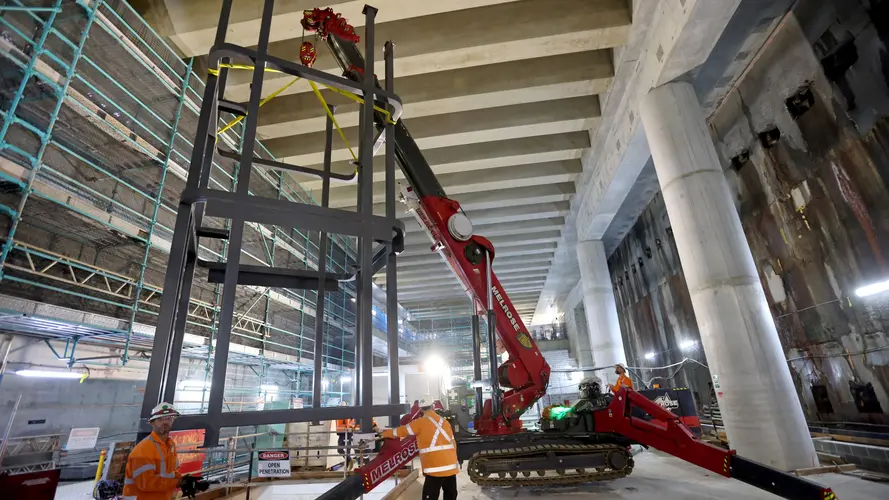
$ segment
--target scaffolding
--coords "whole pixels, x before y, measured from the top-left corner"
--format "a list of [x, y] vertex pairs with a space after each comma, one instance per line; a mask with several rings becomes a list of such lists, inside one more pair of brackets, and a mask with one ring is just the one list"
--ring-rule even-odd
[[[159, 335], [167, 260], [173, 247], [177, 210], [186, 185], [206, 89], [190, 60], [183, 62], [126, 2], [98, 0], [10, 0], [0, 7], [0, 70], [4, 83], [0, 96], [0, 283], [0, 330], [40, 338], [67, 364], [102, 364], [108, 361], [78, 359], [78, 346], [99, 345], [120, 350], [121, 363], [147, 360]], [[249, 367], [262, 377], [272, 378], [283, 372], [298, 382], [294, 394], [312, 406], [353, 399], [352, 383], [340, 388], [356, 367], [357, 283], [348, 281], [319, 299], [317, 290], [254, 285], [240, 286], [232, 298], [231, 323], [225, 329], [232, 339], [225, 362]], [[299, 269], [349, 275], [358, 267], [358, 242], [350, 235], [332, 234], [324, 252], [320, 228], [294, 228], [249, 220], [244, 226], [237, 260], [246, 266]], [[185, 309], [182, 359], [204, 360], [204, 373], [189, 376], [210, 383], [222, 328], [223, 283], [196, 279]], [[250, 178], [248, 195], [311, 207], [319, 204], [287, 171], [254, 167], [246, 178], [233, 156], [214, 155], [204, 186], [216, 192], [238, 193], [238, 182]], [[232, 252], [228, 238], [217, 237], [232, 230], [229, 221], [208, 217], [195, 253], [212, 275]], [[244, 136], [249, 123], [240, 123], [217, 134], [219, 147], [238, 154], [248, 142], [257, 161], [277, 162], [259, 141]], [[319, 367], [329, 385], [320, 393], [305, 384]], [[385, 333], [388, 307], [374, 307], [373, 325]], [[213, 129], [223, 129], [238, 110], [232, 108], [213, 117]], [[369, 346], [382, 357], [392, 352], [385, 343], [374, 340]], [[414, 335], [402, 328], [401, 341]]]

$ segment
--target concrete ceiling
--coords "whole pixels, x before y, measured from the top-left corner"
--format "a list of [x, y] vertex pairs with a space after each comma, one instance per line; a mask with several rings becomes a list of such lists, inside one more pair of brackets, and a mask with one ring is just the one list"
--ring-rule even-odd
[[[449, 196], [459, 201], [475, 226], [475, 233], [489, 238], [498, 250], [494, 268], [526, 323], [530, 323], [560, 240], [583, 169], [581, 159], [601, 121], [600, 97], [609, 90], [614, 74], [614, 49], [626, 44], [630, 31], [632, 1], [622, 0], [455, 0], [444, 1], [376, 0], [370, 3], [379, 9], [375, 35], [380, 44], [377, 60], [382, 62], [382, 41], [391, 40], [396, 43], [395, 88], [405, 104], [403, 118]], [[314, 167], [322, 163], [324, 113], [308, 86], [300, 83], [287, 89], [261, 112], [259, 133], [267, 148], [281, 160]], [[399, 261], [399, 301], [407, 309], [448, 312], [470, 303], [416, 222], [404, 213], [408, 229], [405, 251]], [[209, 51], [215, 32], [220, 0], [141, 0], [140, 11], [186, 56], [203, 56]], [[318, 6], [315, 1], [280, 1], [273, 21], [271, 54], [295, 60], [303, 34], [299, 24], [302, 10]], [[262, 0], [235, 0], [227, 41], [252, 46], [258, 37]], [[357, 143], [357, 108], [340, 95], [324, 92], [328, 102], [341, 106], [337, 118], [353, 148]], [[363, 36], [362, 1], [333, 1], [329, 5], [346, 17]], [[248, 98], [250, 73], [234, 73], [229, 77], [226, 98], [243, 102]], [[330, 206], [347, 209], [356, 206], [356, 186], [333, 184]], [[333, 148], [334, 171], [350, 172], [349, 152], [338, 137]], [[330, 53], [319, 43], [318, 69], [340, 73]], [[375, 208], [382, 212], [382, 161], [376, 162]], [[262, 89], [267, 95], [289, 80], [278, 75], [269, 75]], [[319, 196], [320, 182], [302, 178], [304, 188]], [[374, 280], [385, 288], [384, 274]]]

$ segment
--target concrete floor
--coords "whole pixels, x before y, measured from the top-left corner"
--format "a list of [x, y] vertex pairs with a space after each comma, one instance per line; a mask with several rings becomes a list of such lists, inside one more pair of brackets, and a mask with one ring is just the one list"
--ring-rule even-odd
[[[776, 499], [777, 497], [737, 481], [712, 474], [678, 459], [655, 452], [646, 451], [636, 456], [636, 465], [634, 471], [629, 477], [618, 480], [572, 487], [548, 488], [504, 488], [480, 487], [470, 482], [466, 474], [462, 472], [458, 477], [459, 499], [464, 500], [554, 498], [600, 498], [634, 500], [710, 500], [716, 498], [723, 500], [733, 500]], [[839, 500], [889, 499], [889, 484], [881, 484], [839, 474], [824, 474], [809, 477], [815, 481], [832, 487]], [[400, 500], [418, 499], [422, 488], [421, 480], [400, 496]]]

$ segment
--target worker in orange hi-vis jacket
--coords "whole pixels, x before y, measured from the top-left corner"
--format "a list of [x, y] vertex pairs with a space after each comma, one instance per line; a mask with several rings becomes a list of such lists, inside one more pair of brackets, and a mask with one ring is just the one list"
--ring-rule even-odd
[[622, 387], [626, 387], [633, 390], [633, 383], [627, 375], [624, 366], [620, 364], [615, 364], [615, 372], [618, 376], [618, 380], [611, 388], [613, 393], [616, 393]]
[[431, 409], [434, 401], [432, 396], [427, 394], [421, 397], [418, 404], [424, 412], [423, 416], [393, 430], [389, 429], [382, 433], [383, 438], [405, 438], [411, 436], [416, 436], [424, 477], [423, 500], [438, 500], [440, 493], [444, 492], [444, 500], [453, 500], [457, 498], [456, 476], [458, 472], [458, 465], [455, 441], [452, 428], [448, 421]]
[[128, 457], [123, 493], [123, 500], [172, 500], [181, 484], [181, 477], [177, 469], [177, 456], [174, 442], [169, 438], [169, 433], [179, 413], [171, 404], [162, 403], [154, 408], [149, 418], [149, 422], [153, 430], [151, 434], [136, 445]]
[[[351, 444], [351, 436], [347, 435], [354, 429], [354, 419], [339, 419], [335, 421], [336, 431], [338, 438], [337, 447], [338, 445], [337, 453], [344, 457], [345, 463], [344, 467], [348, 469], [351, 461], [351, 457], [349, 451]], [[347, 406], [346, 402], [342, 401], [339, 406]]]

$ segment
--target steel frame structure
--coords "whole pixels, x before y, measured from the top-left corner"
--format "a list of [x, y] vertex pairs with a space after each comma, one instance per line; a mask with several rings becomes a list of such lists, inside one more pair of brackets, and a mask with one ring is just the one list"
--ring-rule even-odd
[[[70, 365], [120, 365], [150, 350], [163, 294], [157, 260], [170, 251], [178, 196], [188, 176], [186, 168], [204, 87], [194, 73], [127, 3], [101, 0], [56, 0], [51, 3], [35, 0], [11, 0], [0, 8], [0, 24], [8, 36], [0, 39], [0, 61], [4, 77], [16, 80], [0, 96], [3, 135], [0, 145], [0, 228], [0, 267], [0, 330], [42, 338], [56, 357]], [[283, 368], [303, 379], [314, 372], [312, 357], [320, 348], [323, 373], [334, 383], [351, 369], [355, 352], [344, 339], [356, 328], [352, 300], [354, 283], [345, 283], [344, 290], [317, 301], [313, 291], [250, 287], [248, 299], [235, 310], [230, 333], [245, 345], [259, 345], [258, 353], [231, 351], [230, 363], [246, 365], [260, 374]], [[330, 273], [351, 273], [357, 249], [351, 238], [331, 233], [326, 254], [311, 232], [248, 221], [245, 230], [256, 243], [241, 248], [242, 259], [252, 264], [274, 267], [276, 260], [296, 261], [309, 270], [323, 264]], [[211, 284], [212, 293], [190, 297], [185, 330], [204, 340], [202, 345], [188, 344], [181, 356], [206, 360], [205, 381], [210, 381], [213, 347], [219, 324], [222, 284]], [[315, 203], [285, 172], [255, 168], [250, 193], [262, 192], [284, 202]], [[134, 265], [123, 267], [32, 236], [35, 228], [59, 236], [52, 241], [69, 241], [87, 247], [131, 248], [125, 255]], [[233, 191], [238, 179], [238, 165], [218, 156], [213, 162], [208, 187]], [[397, 304], [392, 315], [377, 307], [371, 324], [409, 340], [413, 332], [399, 332]], [[220, 263], [228, 253], [227, 241], [202, 241], [197, 247], [201, 259]], [[121, 350], [120, 360], [90, 359], [79, 346], [98, 345]], [[236, 127], [217, 135], [220, 144], [239, 152], [245, 127]], [[26, 290], [39, 290], [44, 309], [22, 309], [12, 302], [28, 302]], [[349, 388], [322, 390], [322, 397], [350, 397]], [[275, 159], [257, 140], [253, 151], [265, 159]], [[283, 310], [292, 312], [293, 320], [283, 323], [274, 319]], [[315, 343], [318, 322], [323, 325], [322, 341]], [[137, 80], [123, 78], [122, 73], [143, 75]], [[315, 397], [314, 391], [299, 391], [300, 397]], [[83, 133], [83, 139], [70, 136], [71, 129]], [[83, 319], [73, 319], [75, 311], [83, 311]]]
[[[374, 104], [378, 99], [391, 109], [396, 121], [403, 106], [392, 90], [391, 77], [386, 91], [376, 87], [373, 71], [374, 19], [377, 10], [365, 5], [365, 43], [368, 55], [362, 84], [267, 54], [275, 0], [264, 0], [257, 46], [255, 50], [224, 42], [233, 0], [223, 0], [215, 42], [209, 56], [209, 71], [187, 177], [178, 207], [142, 411], [143, 425], [156, 403], [173, 400], [196, 267], [209, 267], [208, 280], [222, 285], [207, 414], [184, 415], [176, 422], [179, 428], [205, 428], [205, 446], [215, 446], [223, 427], [358, 417], [367, 431], [372, 416], [397, 415], [406, 411], [406, 406], [398, 403], [398, 346], [397, 303], [394, 286], [387, 293], [389, 364], [391, 379], [390, 404], [374, 406], [372, 395], [372, 276], [381, 263], [389, 266], [393, 284], [396, 255], [403, 247], [404, 224], [394, 216], [394, 141], [386, 141], [387, 214], [381, 217], [373, 214], [372, 192], [374, 143], [381, 143], [382, 136], [374, 138]], [[321, 296], [326, 291], [337, 290], [340, 282], [354, 279], [357, 283], [356, 353], [357, 395], [358, 406], [325, 408], [316, 399], [310, 409], [233, 412], [222, 412], [224, 389], [237, 286], [242, 285], [303, 289], [312, 288]], [[265, 168], [306, 173], [306, 168], [255, 157], [256, 131], [264, 77], [269, 69], [363, 96], [359, 120], [358, 213], [332, 209], [326, 206], [327, 192], [322, 195], [322, 207], [259, 196], [248, 191], [254, 172]], [[316, 271], [242, 265], [240, 259], [245, 226], [247, 222], [322, 232], [322, 247], [327, 245], [327, 232], [358, 238], [358, 261], [353, 275], [327, 272], [323, 263]], [[250, 61], [253, 75], [249, 102], [244, 106], [224, 100], [229, 64], [235, 61]], [[235, 151], [217, 147], [217, 124], [221, 111], [245, 117], [240, 147]], [[210, 188], [209, 183], [214, 156], [219, 155], [238, 161], [232, 192]], [[199, 248], [202, 238], [225, 240], [225, 262], [213, 265], [200, 259]], [[324, 170], [316, 173], [329, 189], [331, 141], [327, 139]], [[226, 220], [225, 232], [204, 226], [206, 217]], [[386, 45], [386, 71], [393, 76], [393, 53], [391, 44]], [[321, 394], [321, 374], [315, 372], [313, 394]]]

